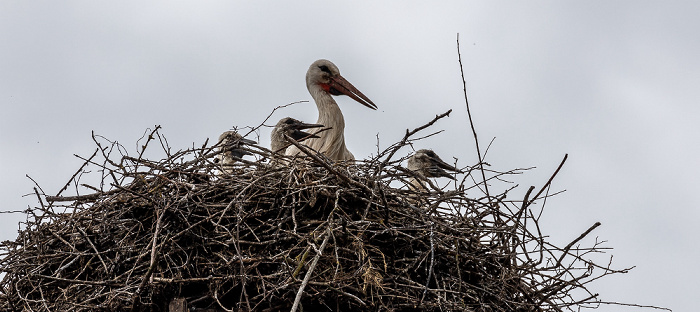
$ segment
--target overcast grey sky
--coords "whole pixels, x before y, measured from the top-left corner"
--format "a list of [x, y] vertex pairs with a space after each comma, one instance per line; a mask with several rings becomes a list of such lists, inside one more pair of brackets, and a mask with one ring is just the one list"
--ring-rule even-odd
[[[697, 310], [699, 268], [698, 264], [700, 160], [700, 35], [700, 1], [481, 1], [427, 2], [391, 1], [343, 2], [319, 1], [295, 2], [173, 1], [151, 4], [140, 1], [1, 1], [0, 6], [0, 210], [20, 210], [36, 204], [31, 182], [25, 175], [33, 177], [49, 195], [56, 193], [83, 162], [72, 155], [89, 156], [94, 149], [91, 131], [122, 143], [132, 152], [145, 129], [160, 124], [173, 149], [185, 149], [233, 127], [258, 125], [275, 106], [310, 99], [303, 77], [310, 63], [319, 58], [331, 59], [343, 75], [379, 106], [379, 111], [370, 110], [345, 97], [338, 100], [345, 115], [347, 147], [360, 159], [374, 153], [377, 133], [382, 148], [400, 139], [406, 128], [413, 128], [452, 108], [454, 114], [434, 127], [446, 132], [421, 142], [417, 148], [432, 147], [444, 159], [458, 158], [462, 166], [476, 161], [464, 104], [456, 50], [456, 33], [460, 33], [463, 60], [473, 117], [483, 145], [496, 138], [485, 160], [499, 170], [533, 166], [538, 167], [515, 180], [522, 185], [515, 197], [521, 197], [530, 185], [542, 186], [566, 152], [570, 157], [552, 189], [568, 191], [548, 201], [542, 231], [563, 246], [598, 220], [604, 224], [593, 233], [613, 249], [615, 267], [637, 266], [630, 273], [603, 279], [589, 286], [604, 300], [663, 306], [679, 311]], [[271, 125], [284, 115], [315, 122], [317, 112], [313, 103], [299, 103], [273, 115]], [[15, 239], [20, 214], [1, 214], [0, 240]], [[599, 311], [625, 311], [638, 309], [604, 306]], [[268, 145], [269, 128], [260, 133], [262, 145]]]

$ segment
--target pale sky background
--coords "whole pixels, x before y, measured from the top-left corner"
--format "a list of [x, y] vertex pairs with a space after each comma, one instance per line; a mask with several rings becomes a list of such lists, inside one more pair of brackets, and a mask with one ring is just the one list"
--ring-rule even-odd
[[[455, 38], [459, 32], [472, 113], [483, 145], [496, 138], [485, 160], [499, 170], [533, 166], [537, 167], [514, 180], [522, 185], [512, 197], [520, 199], [529, 185], [542, 186], [567, 152], [570, 160], [555, 180], [553, 190], [568, 190], [547, 202], [542, 228], [552, 241], [565, 245], [598, 220], [603, 223], [583, 244], [590, 244], [596, 236], [612, 249], [614, 268], [637, 266], [630, 273], [604, 278], [588, 286], [604, 300], [662, 306], [679, 311], [697, 311], [700, 271], [698, 264], [700, 160], [700, 1], [460, 1], [448, 2], [388, 1], [344, 2], [172, 1], [148, 4], [143, 1], [1, 1], [0, 14], [0, 210], [21, 210], [36, 204], [31, 182], [25, 175], [33, 177], [47, 193], [55, 194], [83, 162], [72, 155], [89, 156], [95, 148], [89, 135], [92, 131], [123, 144], [132, 152], [145, 129], [160, 124], [173, 149], [186, 149], [235, 126], [257, 126], [275, 106], [310, 99], [303, 79], [308, 66], [319, 57], [333, 60], [344, 76], [377, 104], [380, 110], [372, 111], [346, 97], [338, 99], [346, 119], [346, 140], [351, 151], [361, 160], [376, 151], [376, 134], [382, 148], [400, 139], [406, 128], [413, 128], [452, 108], [453, 114], [432, 128], [446, 132], [419, 143], [418, 148], [432, 147], [444, 159], [458, 158], [461, 166], [475, 163], [476, 157], [464, 105]], [[317, 113], [313, 103], [300, 103], [275, 114], [270, 124], [287, 115], [313, 123]], [[15, 239], [22, 214], [0, 214], [0, 240]], [[598, 311], [652, 311], [645, 309], [603, 305]], [[269, 128], [261, 133], [261, 145], [269, 145]]]

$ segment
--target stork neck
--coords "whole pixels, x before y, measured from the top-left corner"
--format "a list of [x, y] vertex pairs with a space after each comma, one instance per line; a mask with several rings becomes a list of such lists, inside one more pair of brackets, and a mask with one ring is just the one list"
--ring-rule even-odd
[[413, 177], [410, 179], [410, 183], [409, 188], [415, 191], [421, 192], [425, 191], [429, 191], [425, 184], [422, 180], [418, 178]]
[[[351, 152], [346, 149], [344, 137], [344, 129], [345, 125], [343, 116], [341, 111], [337, 104], [330, 94], [323, 90], [319, 85], [309, 87], [310, 93], [315, 101], [319, 114], [317, 123], [332, 129], [318, 133], [319, 138], [314, 138], [307, 140], [308, 146], [324, 154], [331, 159], [336, 160], [355, 160]], [[296, 151], [291, 152], [296, 154]]]
[[285, 151], [281, 149], [285, 146], [285, 139], [282, 132], [273, 130], [271, 137], [271, 150], [273, 154], [277, 153], [284, 154]]
[[317, 123], [325, 126], [326, 127], [333, 127], [330, 131], [337, 132], [342, 132], [345, 126], [343, 115], [338, 105], [331, 95], [319, 88], [311, 92], [312, 97], [315, 101], [319, 114]]

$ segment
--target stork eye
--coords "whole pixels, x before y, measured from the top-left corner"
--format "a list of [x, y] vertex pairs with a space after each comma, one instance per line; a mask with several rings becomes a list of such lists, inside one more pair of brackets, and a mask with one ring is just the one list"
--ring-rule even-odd
[[328, 66], [324, 65], [320, 65], [319, 68], [321, 71], [325, 72], [330, 73], [330, 68], [329, 70]]
[[293, 124], [294, 122], [294, 120], [290, 119], [288, 119], [284, 122], [287, 124]]

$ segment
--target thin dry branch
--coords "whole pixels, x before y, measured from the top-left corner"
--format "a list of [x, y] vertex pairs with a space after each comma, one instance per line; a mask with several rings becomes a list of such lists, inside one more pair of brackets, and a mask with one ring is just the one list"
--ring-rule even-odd
[[322, 166], [339, 178], [346, 182], [351, 184], [359, 188], [364, 190], [368, 194], [372, 194], [371, 189], [366, 185], [351, 179], [346, 175], [333, 168], [331, 164], [327, 161], [320, 157], [325, 157], [317, 152], [308, 148], [302, 144], [297, 142], [286, 134], [284, 134], [285, 138], [292, 144], [302, 151], [305, 154], [310, 157], [318, 164]]
[[[71, 182], [73, 182], [77, 176], [83, 172], [83, 170], [97, 154], [99, 150], [100, 149], [96, 149], [94, 153], [86, 160], [84, 162], [78, 170], [71, 177], [68, 181], [59, 191], [56, 195], [57, 196], [58, 196], [70, 186]], [[74, 155], [78, 158], [80, 156]]]
[[485, 193], [487, 197], [490, 197], [487, 180], [483, 166], [483, 160], [479, 145], [479, 142], [470, 110], [469, 103], [467, 95], [466, 82], [462, 62], [460, 49], [459, 44], [459, 32], [457, 35], [457, 46], [458, 58], [462, 80], [464, 97], [469, 120], [475, 144], [478, 158], [480, 171], [482, 176]]
[[579, 242], [581, 240], [596, 228], [602, 224], [600, 222], [596, 222], [577, 238], [569, 243], [563, 250], [562, 254], [557, 260], [555, 267], [560, 266], [562, 261], [564, 258], [569, 252], [572, 246]]
[[526, 199], [523, 203], [523, 208], [525, 209], [530, 205], [531, 205], [534, 200], [538, 199], [541, 194], [550, 186], [553, 180], [556, 176], [560, 170], [562, 168], [568, 157], [568, 153], [567, 155], [566, 153], [564, 157], [557, 168], [547, 181], [541, 188], [539, 192], [530, 200]]
[[297, 292], [294, 302], [290, 311], [294, 312], [298, 309], [302, 296], [304, 292], [304, 289], [308, 283], [313, 272], [316, 267], [326, 245], [331, 235], [330, 226], [330, 222], [328, 226], [328, 231], [326, 231], [325, 237], [320, 247], [316, 250], [316, 254], [306, 274], [298, 291]]
[[429, 122], [410, 131], [406, 128], [406, 133], [402, 139], [397, 143], [392, 145], [383, 152], [378, 154], [377, 159], [383, 155], [388, 153], [388, 156], [381, 162], [382, 166], [386, 166], [398, 150], [407, 144], [409, 138], [420, 131], [425, 129], [431, 126], [436, 122], [441, 119], [450, 116], [448, 115], [452, 112], [452, 108], [446, 112], [442, 114], [437, 115]]

